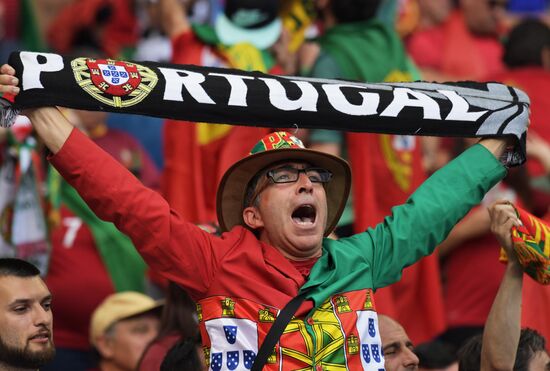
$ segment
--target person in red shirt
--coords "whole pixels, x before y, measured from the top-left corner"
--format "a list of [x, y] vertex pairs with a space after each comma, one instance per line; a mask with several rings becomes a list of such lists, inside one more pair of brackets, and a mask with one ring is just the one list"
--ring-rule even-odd
[[[441, 23], [415, 32], [407, 39], [407, 50], [417, 65], [421, 70], [423, 79], [430, 81], [477, 80], [484, 80], [492, 75], [503, 71], [504, 67], [501, 59], [503, 51], [502, 47], [497, 37], [500, 30], [500, 25], [506, 1], [478, 0], [459, 0], [456, 9]], [[468, 53], [463, 52], [468, 49]]]
[[[59, 210], [59, 221], [52, 230], [50, 235], [52, 246], [50, 267], [45, 279], [56, 299], [56, 330], [54, 337], [58, 350], [56, 357], [52, 363], [44, 366], [43, 370], [57, 370], [64, 366], [74, 371], [84, 370], [92, 366], [93, 360], [88, 338], [89, 323], [92, 312], [105, 297], [117, 291], [117, 285], [112, 276], [93, 229], [86, 220], [62, 200]], [[159, 173], [149, 156], [134, 138], [122, 131], [108, 128], [105, 122], [108, 113], [72, 110], [68, 113], [74, 123], [88, 134], [90, 138], [127, 168], [145, 184], [154, 189], [159, 189]], [[132, 263], [141, 259], [133, 250], [122, 252], [126, 265], [118, 266], [118, 270], [130, 270], [136, 266]], [[144, 290], [145, 276], [143, 274], [141, 286], [130, 286], [135, 290]], [[90, 288], [87, 295], [81, 295], [82, 286]], [[106, 246], [111, 249], [118, 246]], [[75, 296], [81, 299], [75, 301]]]
[[[198, 303], [197, 311], [206, 361], [212, 369], [235, 369], [242, 359], [245, 369], [255, 364], [265, 338], [280, 310], [294, 297], [305, 298], [277, 343], [274, 355], [270, 344], [263, 364], [269, 369], [325, 368], [330, 365], [339, 365], [343, 369], [378, 370], [384, 363], [372, 291], [400, 279], [402, 269], [428, 254], [442, 241], [450, 229], [507, 171], [500, 160], [509, 144], [507, 139], [485, 138], [424, 183], [405, 204], [395, 207], [392, 216], [373, 228], [345, 239], [335, 240], [326, 238], [337, 223], [349, 191], [351, 176], [348, 164], [341, 158], [305, 148], [299, 139], [286, 132], [277, 132], [266, 136], [252, 149], [251, 154], [233, 165], [224, 175], [218, 193], [218, 217], [223, 233], [221, 237], [213, 236], [183, 218], [157, 193], [145, 187], [123, 167], [67, 122], [54, 106], [25, 111], [51, 153], [50, 161], [100, 217], [111, 221], [131, 237], [144, 259], [167, 278], [183, 286]], [[4, 64], [1, 69], [0, 90], [17, 94], [18, 81], [12, 67]], [[294, 266], [309, 260], [307, 278]]]
[[[530, 129], [543, 141], [550, 142], [550, 127], [548, 120], [550, 113], [550, 96], [547, 92], [550, 86], [550, 28], [540, 20], [532, 19], [526, 19], [517, 25], [510, 33], [505, 43], [503, 59], [506, 65], [507, 69], [501, 73], [490, 76], [490, 80], [499, 81], [520, 88], [528, 94], [530, 99], [531, 120]], [[532, 190], [533, 194], [533, 213], [538, 216], [544, 215], [550, 206], [550, 190], [539, 187], [535, 186]], [[526, 168], [531, 178], [545, 177], [544, 162], [528, 150], [529, 161], [527, 161]], [[531, 143], [526, 147], [535, 146], [537, 143]]]
[[[518, 228], [522, 223], [521, 214], [518, 218], [518, 212], [509, 201], [499, 200], [489, 207], [491, 230], [506, 253], [507, 262], [504, 274], [496, 297], [493, 303], [482, 335], [476, 336], [469, 341], [461, 352], [460, 368], [465, 370], [476, 369], [483, 371], [494, 370], [548, 370], [550, 366], [550, 357], [546, 348], [546, 339], [535, 330], [527, 328], [521, 329], [522, 303], [522, 294], [524, 283], [524, 268], [518, 258], [516, 242], [512, 239], [512, 227]], [[535, 236], [529, 236], [531, 241]]]
[[[198, 329], [197, 322], [193, 315], [195, 311], [195, 305], [187, 293], [174, 282], [170, 282], [167, 291], [160, 324], [159, 332], [155, 339], [151, 342], [145, 350], [139, 363], [138, 370], [145, 371], [159, 369], [166, 355], [173, 346], [182, 340], [196, 338], [198, 337]], [[204, 360], [204, 357], [200, 357], [199, 360]]]

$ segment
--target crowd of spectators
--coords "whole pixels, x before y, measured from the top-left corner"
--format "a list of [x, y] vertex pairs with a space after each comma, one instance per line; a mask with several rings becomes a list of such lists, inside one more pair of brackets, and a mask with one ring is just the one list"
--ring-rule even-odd
[[[542, 0], [257, 0], [5, 0], [0, 3], [0, 57], [5, 64], [11, 50], [23, 49], [103, 59], [145, 60], [261, 71], [268, 73], [377, 82], [416, 81], [497, 81], [523, 89], [532, 101], [526, 165], [512, 170], [451, 232], [434, 254], [405, 269], [400, 281], [375, 293], [387, 369], [452, 369], [466, 353], [474, 368], [461, 364], [462, 369], [493, 369], [491, 351], [502, 352], [505, 347], [481, 348], [483, 329], [495, 329], [497, 295], [507, 281], [517, 278], [509, 265], [499, 263], [500, 247], [505, 241], [494, 237], [488, 208], [497, 200], [506, 199], [550, 223], [550, 124], [546, 124], [550, 99], [550, 2]], [[1, 258], [17, 256], [17, 235], [26, 232], [11, 219], [18, 205], [4, 193], [28, 192], [17, 179], [27, 173], [41, 201], [33, 206], [47, 223], [40, 242], [47, 247], [47, 259], [40, 259], [41, 274], [53, 297], [53, 340], [56, 350], [55, 358], [50, 353], [42, 370], [148, 370], [205, 369], [208, 359], [200, 347], [194, 303], [181, 288], [149, 271], [128, 239], [109, 223], [102, 222], [46, 162], [43, 148], [23, 119], [12, 129], [2, 132], [2, 161], [0, 170]], [[149, 187], [158, 191], [183, 218], [217, 234], [215, 194], [221, 177], [232, 164], [245, 156], [267, 129], [165, 120], [148, 117], [64, 109], [67, 118]], [[346, 209], [331, 238], [342, 238], [376, 225], [433, 173], [474, 143], [471, 138], [442, 138], [297, 129], [296, 134], [312, 148], [348, 159], [354, 174], [371, 174], [369, 183], [354, 182]], [[523, 287], [512, 299], [523, 304], [521, 317], [511, 319], [530, 329], [513, 335], [517, 344], [532, 336], [545, 348], [544, 337], [550, 338], [550, 290], [525, 276]], [[486, 330], [483, 339], [498, 336]], [[243, 11], [257, 7], [263, 14]]]

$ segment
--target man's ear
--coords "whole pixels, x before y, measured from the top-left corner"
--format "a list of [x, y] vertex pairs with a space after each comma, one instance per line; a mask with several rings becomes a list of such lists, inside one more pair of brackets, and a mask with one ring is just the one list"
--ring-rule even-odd
[[110, 359], [113, 357], [114, 353], [113, 341], [114, 341], [112, 337], [104, 335], [100, 335], [96, 340], [96, 344], [95, 346], [102, 358], [106, 359]]
[[253, 230], [255, 230], [264, 226], [264, 223], [260, 212], [258, 208], [254, 206], [248, 206], [250, 207], [246, 207], [243, 211], [243, 220], [246, 225]]

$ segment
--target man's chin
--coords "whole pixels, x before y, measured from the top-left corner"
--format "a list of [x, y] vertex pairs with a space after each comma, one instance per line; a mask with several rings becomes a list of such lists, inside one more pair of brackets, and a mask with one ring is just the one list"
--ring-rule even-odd
[[319, 235], [319, 233], [313, 233], [311, 234], [305, 234], [300, 236], [296, 236], [294, 242], [294, 248], [299, 251], [304, 253], [304, 257], [311, 255], [311, 257], [315, 256], [321, 247], [322, 239], [322, 235]]
[[24, 349], [8, 346], [0, 341], [0, 362], [16, 368], [20, 368], [37, 369], [52, 361], [55, 356], [55, 348], [53, 342], [50, 340], [49, 342], [42, 344], [36, 344], [28, 343]]
[[51, 352], [53, 348], [54, 352], [56, 352], [55, 351], [53, 342], [50, 340], [47, 342], [42, 343], [38, 342], [31, 342], [27, 345], [26, 352], [28, 352], [34, 354], [38, 354], [46, 352]]

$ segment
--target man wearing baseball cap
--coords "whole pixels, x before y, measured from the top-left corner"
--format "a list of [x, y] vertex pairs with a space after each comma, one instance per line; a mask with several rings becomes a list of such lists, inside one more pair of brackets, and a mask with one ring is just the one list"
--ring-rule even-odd
[[127, 291], [113, 294], [107, 297], [93, 312], [90, 325], [90, 342], [99, 355], [98, 369], [104, 371], [116, 371], [135, 370], [142, 354], [149, 342], [157, 335], [159, 323], [159, 312], [162, 304], [145, 295], [138, 292]]
[[[395, 207], [391, 216], [372, 229], [337, 241], [326, 238], [338, 220], [350, 188], [351, 176], [348, 164], [338, 157], [305, 148], [299, 139], [284, 131], [267, 135], [253, 148], [250, 154], [230, 167], [220, 182], [217, 199], [218, 218], [223, 232], [221, 237], [214, 236], [181, 218], [158, 193], [146, 188], [124, 168], [68, 123], [56, 107], [49, 107], [25, 111], [35, 129], [52, 153], [50, 160], [60, 173], [78, 192], [99, 217], [112, 222], [130, 237], [149, 266], [187, 290], [196, 303], [206, 363], [214, 370], [250, 369], [260, 355], [266, 353], [264, 370], [318, 369], [380, 370], [384, 364], [373, 291], [399, 280], [402, 269], [430, 253], [446, 236], [451, 229], [490, 188], [505, 176], [506, 168], [498, 159], [506, 152], [507, 139], [483, 139], [424, 182], [405, 204]], [[296, 310], [284, 309], [291, 319], [273, 345], [260, 350], [268, 332], [287, 304], [299, 302], [299, 298], [305, 299]], [[18, 92], [11, 85], [18, 85], [10, 66], [4, 65], [0, 70], [0, 91]]]

